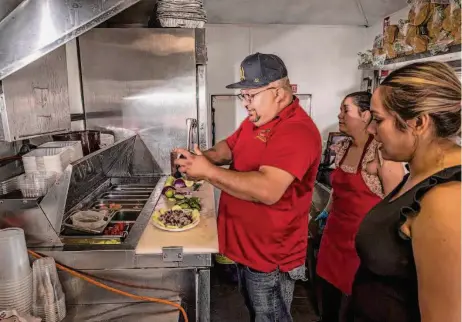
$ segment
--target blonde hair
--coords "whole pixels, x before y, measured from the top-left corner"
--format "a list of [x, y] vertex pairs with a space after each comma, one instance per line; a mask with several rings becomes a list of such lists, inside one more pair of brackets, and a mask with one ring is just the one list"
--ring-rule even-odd
[[407, 121], [426, 114], [431, 118], [434, 126], [436, 136], [442, 138], [449, 138], [460, 134], [461, 128], [461, 82], [451, 68], [447, 64], [436, 62], [425, 62], [411, 64], [392, 72], [381, 84], [382, 92], [380, 96], [383, 106], [393, 113], [396, 118], [398, 128], [402, 130], [407, 128]]

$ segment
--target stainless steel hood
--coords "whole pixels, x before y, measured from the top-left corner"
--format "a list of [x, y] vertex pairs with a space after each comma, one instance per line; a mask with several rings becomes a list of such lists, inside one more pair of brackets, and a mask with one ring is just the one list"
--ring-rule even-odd
[[140, 0], [25, 0], [20, 4], [0, 22], [0, 80], [14, 72], [48, 53], [67, 42], [89, 30], [139, 1]]

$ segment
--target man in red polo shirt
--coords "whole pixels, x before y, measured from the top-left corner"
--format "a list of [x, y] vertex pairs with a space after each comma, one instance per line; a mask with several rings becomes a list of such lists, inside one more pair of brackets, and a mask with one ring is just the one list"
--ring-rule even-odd
[[[321, 156], [321, 138], [318, 130], [312, 120], [300, 106], [298, 98], [293, 96], [288, 78], [287, 70], [282, 60], [276, 55], [256, 53], [245, 58], [241, 65], [241, 81], [226, 88], [241, 88], [239, 96], [248, 112], [248, 116], [234, 134], [207, 151], [201, 153], [196, 146], [195, 153], [177, 149], [185, 158], [176, 161], [180, 171], [192, 177], [205, 180], [222, 190], [218, 219], [220, 252], [238, 264], [240, 285], [253, 322], [292, 321], [290, 310], [295, 280], [304, 278], [308, 230], [308, 219], [315, 179]], [[231, 163], [229, 170], [218, 166]]]

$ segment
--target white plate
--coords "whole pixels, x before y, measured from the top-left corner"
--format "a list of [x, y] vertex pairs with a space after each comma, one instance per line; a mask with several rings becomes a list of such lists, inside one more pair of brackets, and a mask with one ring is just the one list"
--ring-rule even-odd
[[153, 226], [157, 228], [165, 231], [174, 232], [180, 232], [189, 230], [195, 227], [199, 224], [200, 220], [200, 216], [199, 216], [189, 225], [185, 227], [181, 228], [168, 228], [164, 226], [161, 225], [151, 218], [150, 221]]

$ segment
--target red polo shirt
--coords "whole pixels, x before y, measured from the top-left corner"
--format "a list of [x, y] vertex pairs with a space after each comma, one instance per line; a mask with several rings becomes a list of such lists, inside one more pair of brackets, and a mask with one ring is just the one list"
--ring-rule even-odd
[[261, 166], [272, 166], [290, 172], [295, 178], [282, 197], [278, 202], [270, 206], [264, 204], [242, 200], [222, 192], [220, 201], [218, 221], [220, 252], [232, 260], [262, 272], [270, 272], [278, 268], [282, 271], [287, 272], [305, 263], [308, 232], [308, 219], [314, 184], [321, 156], [321, 139], [319, 131], [312, 120], [301, 107], [297, 98], [292, 104], [282, 110], [275, 119], [259, 128], [246, 118], [241, 125], [226, 141], [233, 154], [231, 169], [239, 172], [258, 171]]

